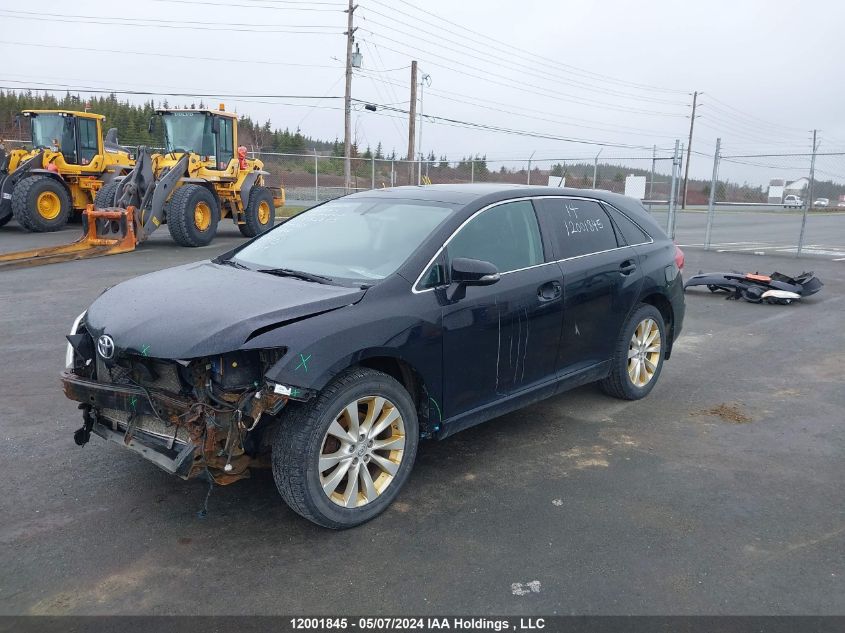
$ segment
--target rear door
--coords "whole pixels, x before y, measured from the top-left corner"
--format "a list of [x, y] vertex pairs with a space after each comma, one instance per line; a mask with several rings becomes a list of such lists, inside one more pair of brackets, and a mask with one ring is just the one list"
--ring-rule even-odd
[[627, 246], [608, 214], [599, 202], [587, 199], [554, 197], [541, 199], [537, 202], [544, 229], [550, 234], [562, 277], [564, 299], [561, 343], [556, 362], [557, 371], [566, 374], [586, 369], [610, 359], [621, 329], [638, 295], [642, 280], [638, 256], [634, 249]]

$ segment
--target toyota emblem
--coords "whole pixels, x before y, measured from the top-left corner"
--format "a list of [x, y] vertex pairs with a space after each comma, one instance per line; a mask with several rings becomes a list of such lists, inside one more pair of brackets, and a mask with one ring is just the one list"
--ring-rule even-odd
[[109, 335], [103, 335], [98, 338], [97, 345], [97, 351], [103, 359], [109, 360], [113, 358], [115, 350], [114, 340]]

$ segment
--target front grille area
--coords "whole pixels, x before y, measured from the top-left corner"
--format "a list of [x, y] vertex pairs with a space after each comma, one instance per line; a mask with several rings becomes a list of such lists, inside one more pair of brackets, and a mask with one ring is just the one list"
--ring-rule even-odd
[[[175, 441], [182, 444], [186, 444], [191, 440], [187, 428], [183, 426], [168, 426], [154, 416], [144, 415], [135, 416], [133, 428], [139, 429], [151, 435], [167, 440], [175, 437]], [[128, 424], [129, 412], [112, 409], [101, 409], [100, 416], [109, 422], [113, 430], [126, 431]]]

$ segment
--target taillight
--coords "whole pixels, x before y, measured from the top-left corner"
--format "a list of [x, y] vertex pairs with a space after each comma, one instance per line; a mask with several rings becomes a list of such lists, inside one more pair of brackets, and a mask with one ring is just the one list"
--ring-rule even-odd
[[675, 246], [674, 259], [677, 266], [679, 270], [683, 270], [685, 262], [685, 256], [682, 250], [676, 245]]

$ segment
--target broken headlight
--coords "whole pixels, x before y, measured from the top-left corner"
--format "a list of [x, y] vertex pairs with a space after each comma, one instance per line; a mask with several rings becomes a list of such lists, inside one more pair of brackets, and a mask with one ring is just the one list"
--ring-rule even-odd
[[[74, 368], [74, 349], [70, 342], [67, 343], [66, 356], [65, 360], [66, 364], [66, 368], [70, 370]], [[73, 336], [77, 335], [81, 323], [87, 312], [87, 310], [81, 313], [73, 322], [69, 335]]]

